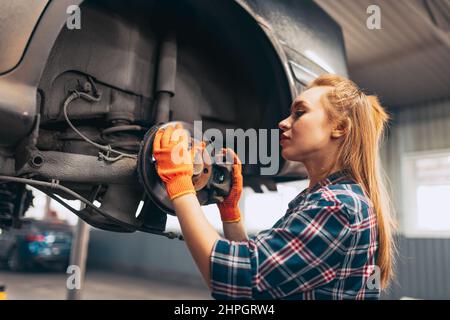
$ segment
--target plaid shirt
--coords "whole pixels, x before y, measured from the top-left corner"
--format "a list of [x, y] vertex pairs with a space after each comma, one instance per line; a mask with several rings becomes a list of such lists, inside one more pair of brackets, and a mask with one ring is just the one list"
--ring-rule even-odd
[[272, 228], [258, 233], [247, 241], [232, 241], [225, 239], [216, 240], [210, 258], [212, 297], [216, 299], [379, 299], [380, 289], [370, 289], [368, 282], [373, 280], [378, 246], [376, 217], [370, 200], [365, 196], [361, 187], [346, 175], [344, 171], [338, 171], [323, 179], [310, 189], [305, 189], [289, 203], [287, 211], [283, 217], [277, 221]]

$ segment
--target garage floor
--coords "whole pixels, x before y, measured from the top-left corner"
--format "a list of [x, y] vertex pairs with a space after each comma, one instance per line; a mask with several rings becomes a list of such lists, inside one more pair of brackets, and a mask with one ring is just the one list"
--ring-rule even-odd
[[[92, 271], [87, 271], [85, 287], [83, 294], [83, 299], [159, 299], [165, 300], [180, 299], [212, 299], [207, 288], [184, 286], [150, 280], [145, 278], [126, 276], [108, 272]], [[7, 297], [9, 300], [24, 299], [42, 299], [46, 300], [61, 299], [65, 299], [66, 295], [66, 280], [68, 275], [64, 273], [55, 273], [42, 271], [35, 272], [14, 273], [2, 270], [0, 272], [0, 283], [7, 285]]]

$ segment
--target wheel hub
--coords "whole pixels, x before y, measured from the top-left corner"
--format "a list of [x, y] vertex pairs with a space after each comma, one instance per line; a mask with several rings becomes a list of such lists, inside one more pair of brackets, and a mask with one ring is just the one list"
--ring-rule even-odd
[[[140, 148], [137, 165], [139, 181], [143, 186], [147, 195], [160, 209], [169, 214], [176, 215], [171, 201], [168, 197], [164, 183], [157, 174], [156, 161], [153, 155], [153, 143], [157, 130], [171, 125], [182, 124], [184, 129], [189, 131], [191, 137], [201, 136], [201, 133], [195, 134], [193, 126], [187, 123], [177, 121], [168, 123], [161, 125], [154, 125], [145, 135]], [[192, 179], [194, 187], [196, 191], [196, 195], [201, 205], [206, 205], [223, 201], [223, 198], [229, 194], [231, 187], [231, 182], [232, 164], [220, 163], [211, 160], [219, 156], [214, 154], [195, 152], [194, 173]], [[191, 146], [200, 142], [192, 137], [190, 143]], [[207, 143], [206, 150], [214, 148], [209, 148]]]

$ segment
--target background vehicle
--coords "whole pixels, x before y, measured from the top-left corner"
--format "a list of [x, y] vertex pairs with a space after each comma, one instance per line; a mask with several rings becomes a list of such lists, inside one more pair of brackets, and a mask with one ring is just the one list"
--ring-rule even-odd
[[12, 228], [8, 230], [2, 230], [0, 234], [0, 259], [11, 271], [19, 271], [32, 268], [36, 266], [40, 266], [48, 268], [56, 268], [62, 270], [66, 269], [69, 261], [72, 238], [72, 227], [62, 222], [44, 221], [25, 218], [23, 221], [22, 228], [18, 229]]
[[[100, 229], [123, 232], [141, 231], [173, 236], [165, 232], [166, 214], [149, 199], [137, 175], [137, 159], [122, 154], [138, 154], [146, 132], [154, 125], [173, 120], [190, 122], [202, 119], [204, 129], [215, 128], [223, 131], [227, 128], [276, 128], [278, 121], [287, 115], [292, 101], [306, 83], [319, 74], [327, 72], [347, 75], [344, 44], [340, 27], [312, 1], [281, 0], [257, 0], [213, 1], [207, 0], [137, 1], [33, 0], [1, 1], [0, 10], [5, 18], [1, 20], [0, 83], [0, 182], [5, 195], [0, 197], [0, 226], [18, 226], [27, 206], [25, 190], [9, 192], [26, 182], [64, 204], [63, 199], [78, 199], [86, 204], [80, 211], [66, 206], [88, 223]], [[273, 179], [296, 179], [305, 177], [304, 167], [280, 159], [280, 171], [272, 177], [260, 179], [258, 165], [244, 165], [245, 182], [256, 188], [263, 182], [273, 189]], [[68, 29], [67, 22], [76, 11], [81, 15], [80, 29]], [[71, 5], [79, 5], [78, 11], [68, 10]]]

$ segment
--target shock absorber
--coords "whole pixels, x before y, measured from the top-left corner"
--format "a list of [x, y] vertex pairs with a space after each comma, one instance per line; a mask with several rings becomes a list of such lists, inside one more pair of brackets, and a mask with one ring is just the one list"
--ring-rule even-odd
[[11, 223], [11, 220], [14, 213], [14, 194], [10, 187], [9, 186], [9, 189], [7, 184], [0, 184], [0, 225], [7, 225]]
[[12, 227], [16, 228], [20, 227], [21, 222], [21, 218], [28, 209], [32, 203], [33, 197], [32, 192], [26, 188], [24, 184], [10, 183], [0, 183], [0, 227]]

